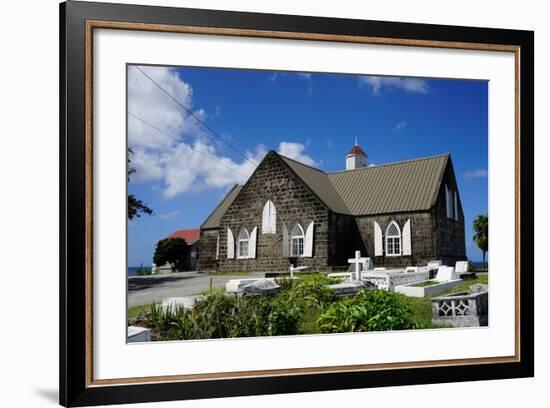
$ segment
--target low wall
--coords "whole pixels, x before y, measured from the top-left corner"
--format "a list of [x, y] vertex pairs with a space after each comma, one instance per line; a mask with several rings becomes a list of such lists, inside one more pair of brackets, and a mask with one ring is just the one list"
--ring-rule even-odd
[[410, 272], [408, 273], [398, 270], [390, 270], [386, 271], [370, 272], [362, 274], [362, 279], [370, 282], [378, 286], [378, 289], [382, 289], [394, 292], [395, 288], [398, 286], [424, 281], [429, 279], [429, 271]]
[[464, 282], [460, 279], [456, 279], [450, 281], [440, 282], [433, 285], [427, 286], [413, 286], [416, 284], [421, 282], [416, 282], [411, 284], [403, 285], [396, 287], [395, 291], [411, 297], [429, 297], [441, 293], [448, 291], [453, 288]]
[[449, 324], [455, 327], [467, 327], [488, 326], [488, 292], [486, 292], [468, 294], [467, 292], [446, 296], [437, 297], [432, 299], [432, 323], [437, 324]]

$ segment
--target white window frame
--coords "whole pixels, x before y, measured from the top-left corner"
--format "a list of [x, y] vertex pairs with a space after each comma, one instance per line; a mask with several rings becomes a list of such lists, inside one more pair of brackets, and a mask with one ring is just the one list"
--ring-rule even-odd
[[[305, 235], [303, 227], [298, 223], [296, 223], [293, 227], [291, 231], [290, 238], [290, 256], [293, 257], [304, 257], [305, 255]], [[297, 253], [295, 252], [294, 241], [296, 240], [299, 242], [300, 239], [302, 244], [301, 245], [302, 253]], [[295, 232], [298, 227], [299, 230], [299, 234], [295, 234]], [[299, 248], [299, 244], [298, 242], [298, 246]]]
[[272, 201], [268, 200], [264, 206], [263, 210], [262, 219], [262, 234], [276, 234], [276, 209]]
[[[239, 231], [239, 233], [237, 241], [237, 258], [240, 259], [246, 259], [249, 257], [250, 249], [250, 234], [247, 229], [243, 227]], [[241, 243], [246, 243], [246, 254], [241, 253]], [[243, 233], [245, 233], [247, 237], [243, 237]]]
[[[385, 247], [386, 251], [385, 252], [387, 257], [391, 257], [402, 256], [402, 241], [401, 230], [399, 226], [396, 221], [392, 220], [388, 225], [386, 229], [385, 240]], [[392, 251], [390, 252], [389, 240], [391, 239], [393, 243], [396, 239], [399, 244], [399, 252], [393, 251], [393, 244], [392, 247]], [[389, 231], [392, 225], [396, 227], [397, 231], [397, 235], [389, 235]]]

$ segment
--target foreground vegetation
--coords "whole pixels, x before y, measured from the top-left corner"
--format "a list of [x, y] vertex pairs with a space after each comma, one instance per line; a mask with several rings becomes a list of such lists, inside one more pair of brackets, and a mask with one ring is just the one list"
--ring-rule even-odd
[[402, 295], [383, 291], [363, 291], [352, 297], [339, 299], [327, 285], [338, 281], [315, 275], [305, 277], [298, 281], [283, 279], [277, 280], [282, 289], [279, 294], [272, 296], [228, 296], [221, 291], [213, 291], [192, 310], [186, 310], [181, 307], [163, 307], [155, 304], [142, 309], [133, 309], [132, 314], [145, 310], [154, 340], [204, 339], [285, 335], [409, 329], [431, 327], [431, 319], [415, 319], [414, 308], [410, 307], [406, 298]]
[[[339, 281], [318, 275], [308, 275], [295, 282], [282, 278], [276, 282], [281, 286], [281, 292], [273, 296], [227, 296], [222, 289], [216, 289], [206, 294], [206, 299], [198, 303], [194, 309], [188, 311], [178, 306], [165, 308], [156, 304], [140, 306], [129, 310], [128, 315], [130, 319], [141, 314], [143, 323], [152, 329], [153, 340], [207, 339], [327, 333], [335, 333], [436, 328], [443, 327], [432, 325], [431, 298], [414, 298], [384, 291], [363, 291], [354, 296], [345, 298], [337, 297], [327, 285]], [[448, 293], [463, 292], [476, 283], [488, 283], [487, 274], [481, 274], [475, 279], [466, 281]]]

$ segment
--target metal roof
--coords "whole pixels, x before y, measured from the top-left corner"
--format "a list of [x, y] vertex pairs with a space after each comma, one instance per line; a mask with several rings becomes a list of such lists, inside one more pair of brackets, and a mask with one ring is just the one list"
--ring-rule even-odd
[[429, 210], [435, 203], [439, 189], [449, 158], [448, 154], [437, 156], [393, 163], [327, 174], [330, 182], [342, 198], [353, 215], [367, 215], [410, 211]]
[[[358, 216], [413, 211], [430, 210], [435, 203], [437, 196], [450, 156], [447, 154], [356, 169], [330, 173], [327, 173], [276, 153], [290, 168], [312, 191], [329, 208], [336, 213], [353, 215]], [[219, 227], [220, 219], [241, 190], [242, 186], [235, 185], [203, 224], [201, 228], [214, 228]]]
[[328, 174], [320, 170], [293, 160], [284, 156], [279, 155], [283, 160], [306, 185], [312, 190], [314, 194], [318, 196], [321, 201], [335, 212], [345, 214], [351, 214], [348, 207], [339, 193], [333, 185]]
[[226, 195], [202, 225], [201, 228], [206, 229], [211, 228], [215, 228], [219, 227], [220, 221], [222, 217], [225, 213], [227, 209], [232, 203], [242, 188], [242, 186], [234, 185], [230, 191]]

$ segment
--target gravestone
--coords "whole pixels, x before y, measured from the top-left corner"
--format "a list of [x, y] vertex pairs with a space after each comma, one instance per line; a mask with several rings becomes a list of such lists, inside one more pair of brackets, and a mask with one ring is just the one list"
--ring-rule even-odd
[[429, 271], [430, 279], [434, 277], [439, 267], [443, 265], [443, 264], [442, 260], [432, 260], [434, 261], [429, 261], [427, 265], [428, 271]]
[[127, 342], [130, 343], [143, 342], [147, 342], [151, 341], [151, 330], [147, 328], [136, 326], [128, 326], [128, 333]]
[[439, 266], [437, 274], [435, 278], [438, 282], [443, 282], [455, 280], [457, 279], [455, 271], [453, 267], [445, 266]]
[[455, 265], [455, 270], [458, 276], [459, 277], [463, 279], [472, 279], [476, 277], [476, 273], [474, 272], [470, 272], [469, 269], [469, 265], [468, 261], [457, 261]]
[[457, 261], [455, 265], [455, 271], [460, 274], [461, 273], [465, 273], [469, 272], [468, 267], [468, 261]]
[[348, 263], [350, 263], [350, 265], [354, 265], [355, 275], [355, 280], [360, 281], [361, 281], [361, 273], [363, 268], [368, 268], [368, 263], [370, 262], [370, 258], [365, 257], [361, 257], [361, 252], [359, 251], [355, 251], [355, 258], [352, 258], [348, 259]]
[[280, 291], [280, 286], [276, 284], [273, 280], [267, 279], [261, 279], [253, 282], [247, 285], [242, 288], [242, 293], [249, 295], [274, 295]]
[[469, 293], [472, 294], [487, 292], [488, 290], [488, 285], [486, 284], [482, 284], [478, 283], [478, 284], [471, 285], [469, 289]]
[[204, 295], [195, 295], [197, 296], [173, 297], [163, 299], [162, 306], [165, 309], [171, 307], [173, 308], [182, 307], [187, 310], [193, 309], [198, 302], [204, 300]]
[[376, 286], [369, 282], [365, 281], [360, 281], [354, 280], [352, 281], [348, 281], [336, 284], [328, 285], [328, 289], [329, 288], [334, 291], [336, 295], [341, 296], [349, 296], [354, 295], [361, 291], [361, 290], [368, 289], [372, 290], [376, 289]]

